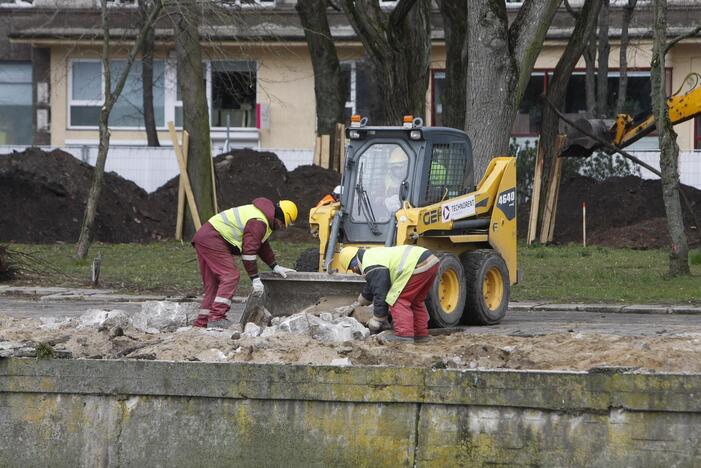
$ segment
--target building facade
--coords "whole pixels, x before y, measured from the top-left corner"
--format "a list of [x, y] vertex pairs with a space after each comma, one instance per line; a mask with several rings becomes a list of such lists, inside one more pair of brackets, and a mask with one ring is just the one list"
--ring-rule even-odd
[[[302, 29], [292, 0], [260, 0], [232, 6], [229, 12], [210, 19], [203, 28], [204, 74], [214, 146], [227, 140], [232, 147], [311, 149], [315, 138], [315, 104], [313, 71]], [[53, 146], [97, 144], [97, 120], [103, 100], [99, 0], [0, 0], [0, 145], [48, 144]], [[538, 98], [547, 88], [549, 79], [571, 32], [573, 20], [565, 8], [558, 10], [536, 64], [513, 128], [513, 137], [536, 138], [539, 131], [541, 109]], [[166, 17], [156, 25], [156, 48], [154, 64], [154, 107], [161, 143], [169, 144], [166, 122], [182, 123], [182, 113], [171, 24]], [[373, 103], [373, 79], [362, 48], [342, 13], [329, 11], [329, 20], [347, 82], [347, 115], [368, 112]], [[631, 25], [631, 42], [628, 50], [629, 82], [625, 111], [635, 115], [650, 108], [651, 13], [649, 3], [642, 0]], [[111, 114], [112, 145], [144, 145], [141, 63], [137, 61], [133, 66], [123, 92]], [[134, 0], [111, 0], [111, 26], [114, 31], [112, 69], [113, 80], [123, 66], [138, 14]], [[434, 15], [431, 79], [427, 95], [427, 124], [441, 125], [442, 107], [439, 96], [445, 75], [445, 48], [438, 11]], [[701, 37], [696, 36], [675, 46], [668, 55], [668, 92], [677, 91], [691, 72], [701, 73]], [[611, 49], [609, 61], [609, 101], [615, 103], [619, 73], [620, 6], [613, 0], [611, 15]], [[701, 17], [701, 2], [679, 1], [670, 3], [670, 35], [691, 29], [694, 19]], [[582, 60], [570, 82], [565, 112], [574, 115], [585, 113], [584, 64]], [[681, 150], [701, 149], [701, 118], [676, 126]], [[656, 148], [655, 137], [638, 142], [638, 148]], [[515, 14], [521, 2], [509, 2], [509, 14]], [[380, 0], [389, 9], [397, 2]]]

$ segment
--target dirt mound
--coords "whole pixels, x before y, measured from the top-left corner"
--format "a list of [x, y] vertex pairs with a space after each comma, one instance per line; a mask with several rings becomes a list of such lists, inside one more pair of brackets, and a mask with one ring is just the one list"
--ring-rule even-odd
[[[646, 248], [663, 248], [669, 246], [669, 238], [667, 234], [661, 184], [659, 180], [646, 180], [633, 176], [609, 178], [601, 182], [588, 177], [579, 176], [563, 178], [559, 195], [554, 239], [556, 243], [582, 242], [582, 202], [587, 203], [587, 235], [589, 243], [614, 247]], [[692, 187], [683, 186], [697, 218], [701, 219], [701, 191]], [[528, 209], [522, 209], [519, 213], [519, 234], [525, 238], [528, 222]], [[701, 242], [698, 229], [689, 228], [687, 234], [691, 245]], [[689, 227], [694, 225], [691, 216], [685, 211], [685, 225]]]
[[[30, 148], [23, 152], [0, 156], [0, 185], [3, 189], [3, 194], [0, 198], [0, 241], [35, 242], [77, 242], [86, 200], [92, 179], [93, 167], [58, 149], [48, 153], [36, 148]], [[158, 239], [165, 236], [163, 225], [170, 225], [165, 213], [150, 205], [147, 193], [133, 182], [128, 181], [113, 173], [106, 173], [97, 215], [95, 239], [106, 242], [137, 242]]]
[[[287, 171], [284, 165], [274, 153], [242, 149], [215, 157], [218, 199], [220, 210], [231, 207], [249, 203], [255, 197], [267, 197], [274, 201], [288, 198], [298, 203], [299, 215], [296, 225], [299, 229], [284, 235], [297, 240], [301, 237], [306, 238], [309, 210], [326, 194], [331, 192], [340, 181], [340, 174], [315, 166], [300, 166], [291, 172]], [[163, 208], [174, 220], [179, 177], [174, 177], [149, 197], [155, 205]]]

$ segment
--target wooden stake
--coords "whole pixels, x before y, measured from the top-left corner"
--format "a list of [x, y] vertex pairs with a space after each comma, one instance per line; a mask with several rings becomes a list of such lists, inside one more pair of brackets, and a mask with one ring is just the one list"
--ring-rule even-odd
[[321, 159], [320, 163], [321, 167], [328, 169], [330, 168], [330, 135], [321, 135], [321, 151], [320, 155]]
[[179, 144], [174, 124], [171, 120], [168, 124], [169, 132], [172, 140], [180, 170], [180, 178], [183, 182], [186, 196], [191, 216], [196, 230], [201, 229], [201, 224], [199, 215], [189, 179], [187, 171], [187, 166], [183, 155], [181, 146]]
[[[178, 199], [177, 206], [177, 213], [176, 224], [175, 239], [182, 241], [184, 220], [185, 198], [185, 192], [183, 179], [179, 177]], [[189, 134], [185, 130], [183, 133], [183, 155], [187, 166], [189, 143]]]
[[321, 155], [321, 144], [320, 137], [317, 136], [315, 139], [314, 153], [313, 160], [313, 165], [320, 166], [321, 162], [320, 153]]
[[528, 226], [527, 243], [529, 246], [534, 242], [536, 238], [539, 214], [540, 196], [542, 181], [543, 166], [544, 166], [542, 149], [539, 140], [536, 151], [536, 158], [534, 170], [534, 178], [531, 199], [531, 206]]
[[551, 168], [548, 187], [540, 232], [540, 243], [545, 244], [552, 241], [554, 232], [554, 227], [556, 215], [557, 204], [559, 196], [559, 192], [562, 158], [559, 157], [560, 151], [565, 141], [565, 137], [560, 135], [556, 138], [555, 145], [555, 150], [552, 154], [556, 155]]
[[582, 214], [583, 232], [583, 237], [582, 239], [583, 245], [585, 248], [587, 244], [586, 237], [586, 202], [582, 202]]
[[216, 178], [215, 171], [214, 162], [213, 158], [210, 158], [211, 166], [211, 173], [213, 193], [214, 211], [215, 213], [219, 213], [216, 183]]

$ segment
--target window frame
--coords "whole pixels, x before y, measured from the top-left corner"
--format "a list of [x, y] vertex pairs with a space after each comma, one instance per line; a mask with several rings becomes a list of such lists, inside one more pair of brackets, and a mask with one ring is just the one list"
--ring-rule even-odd
[[701, 116], [694, 117], [694, 133], [693, 150], [701, 150]]
[[[73, 125], [71, 121], [71, 107], [76, 106], [84, 106], [101, 107], [104, 102], [104, 71], [102, 67], [102, 60], [97, 58], [68, 58], [67, 98], [66, 113], [67, 130], [99, 130], [99, 125], [84, 126], [80, 125]], [[89, 63], [99, 63], [101, 71], [100, 82], [100, 89], [101, 99], [97, 101], [93, 100], [73, 100], [73, 64], [78, 62]], [[177, 60], [171, 56], [157, 58], [153, 61], [163, 61], [164, 65], [164, 120], [163, 125], [156, 125], [157, 131], [167, 131], [167, 122], [171, 121], [175, 122], [176, 109], [183, 106], [182, 100], [177, 100]], [[260, 64], [258, 60], [240, 59], [219, 59], [215, 60], [203, 60], [206, 86], [205, 91], [208, 109], [208, 115], [211, 124], [212, 96], [212, 62], [245, 62], [250, 63], [255, 72], [256, 88], [256, 101], [253, 106], [254, 118], [253, 123], [257, 122], [259, 87], [259, 78]], [[145, 131], [145, 125], [133, 126], [116, 126], [110, 125], [110, 129], [116, 131]], [[226, 127], [215, 127], [211, 126], [209, 130], [218, 132], [226, 131]], [[249, 127], [232, 127], [231, 129], [257, 130], [257, 126]], [[183, 125], [176, 125], [176, 128], [181, 129]], [[112, 60], [126, 60], [123, 58], [116, 58]]]

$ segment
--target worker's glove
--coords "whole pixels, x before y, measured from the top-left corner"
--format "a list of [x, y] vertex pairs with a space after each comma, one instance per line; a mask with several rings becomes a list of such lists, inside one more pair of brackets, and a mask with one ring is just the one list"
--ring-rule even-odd
[[351, 305], [338, 307], [334, 311], [336, 316], [348, 316], [354, 312], [355, 308], [359, 306], [360, 305], [357, 300], [351, 304]]
[[256, 278], [252, 280], [252, 284], [253, 294], [255, 296], [262, 296], [264, 292], [264, 286], [260, 278]]
[[372, 302], [373, 301], [366, 299], [361, 293], [356, 300], [359, 306], [367, 306], [371, 304]]
[[287, 278], [287, 274], [292, 272], [296, 272], [296, 270], [278, 265], [277, 265], [273, 268], [273, 272], [279, 275], [284, 278]]
[[380, 333], [381, 331], [388, 330], [392, 329], [391, 325], [386, 317], [379, 317], [373, 316], [368, 322], [367, 326], [372, 334]]

